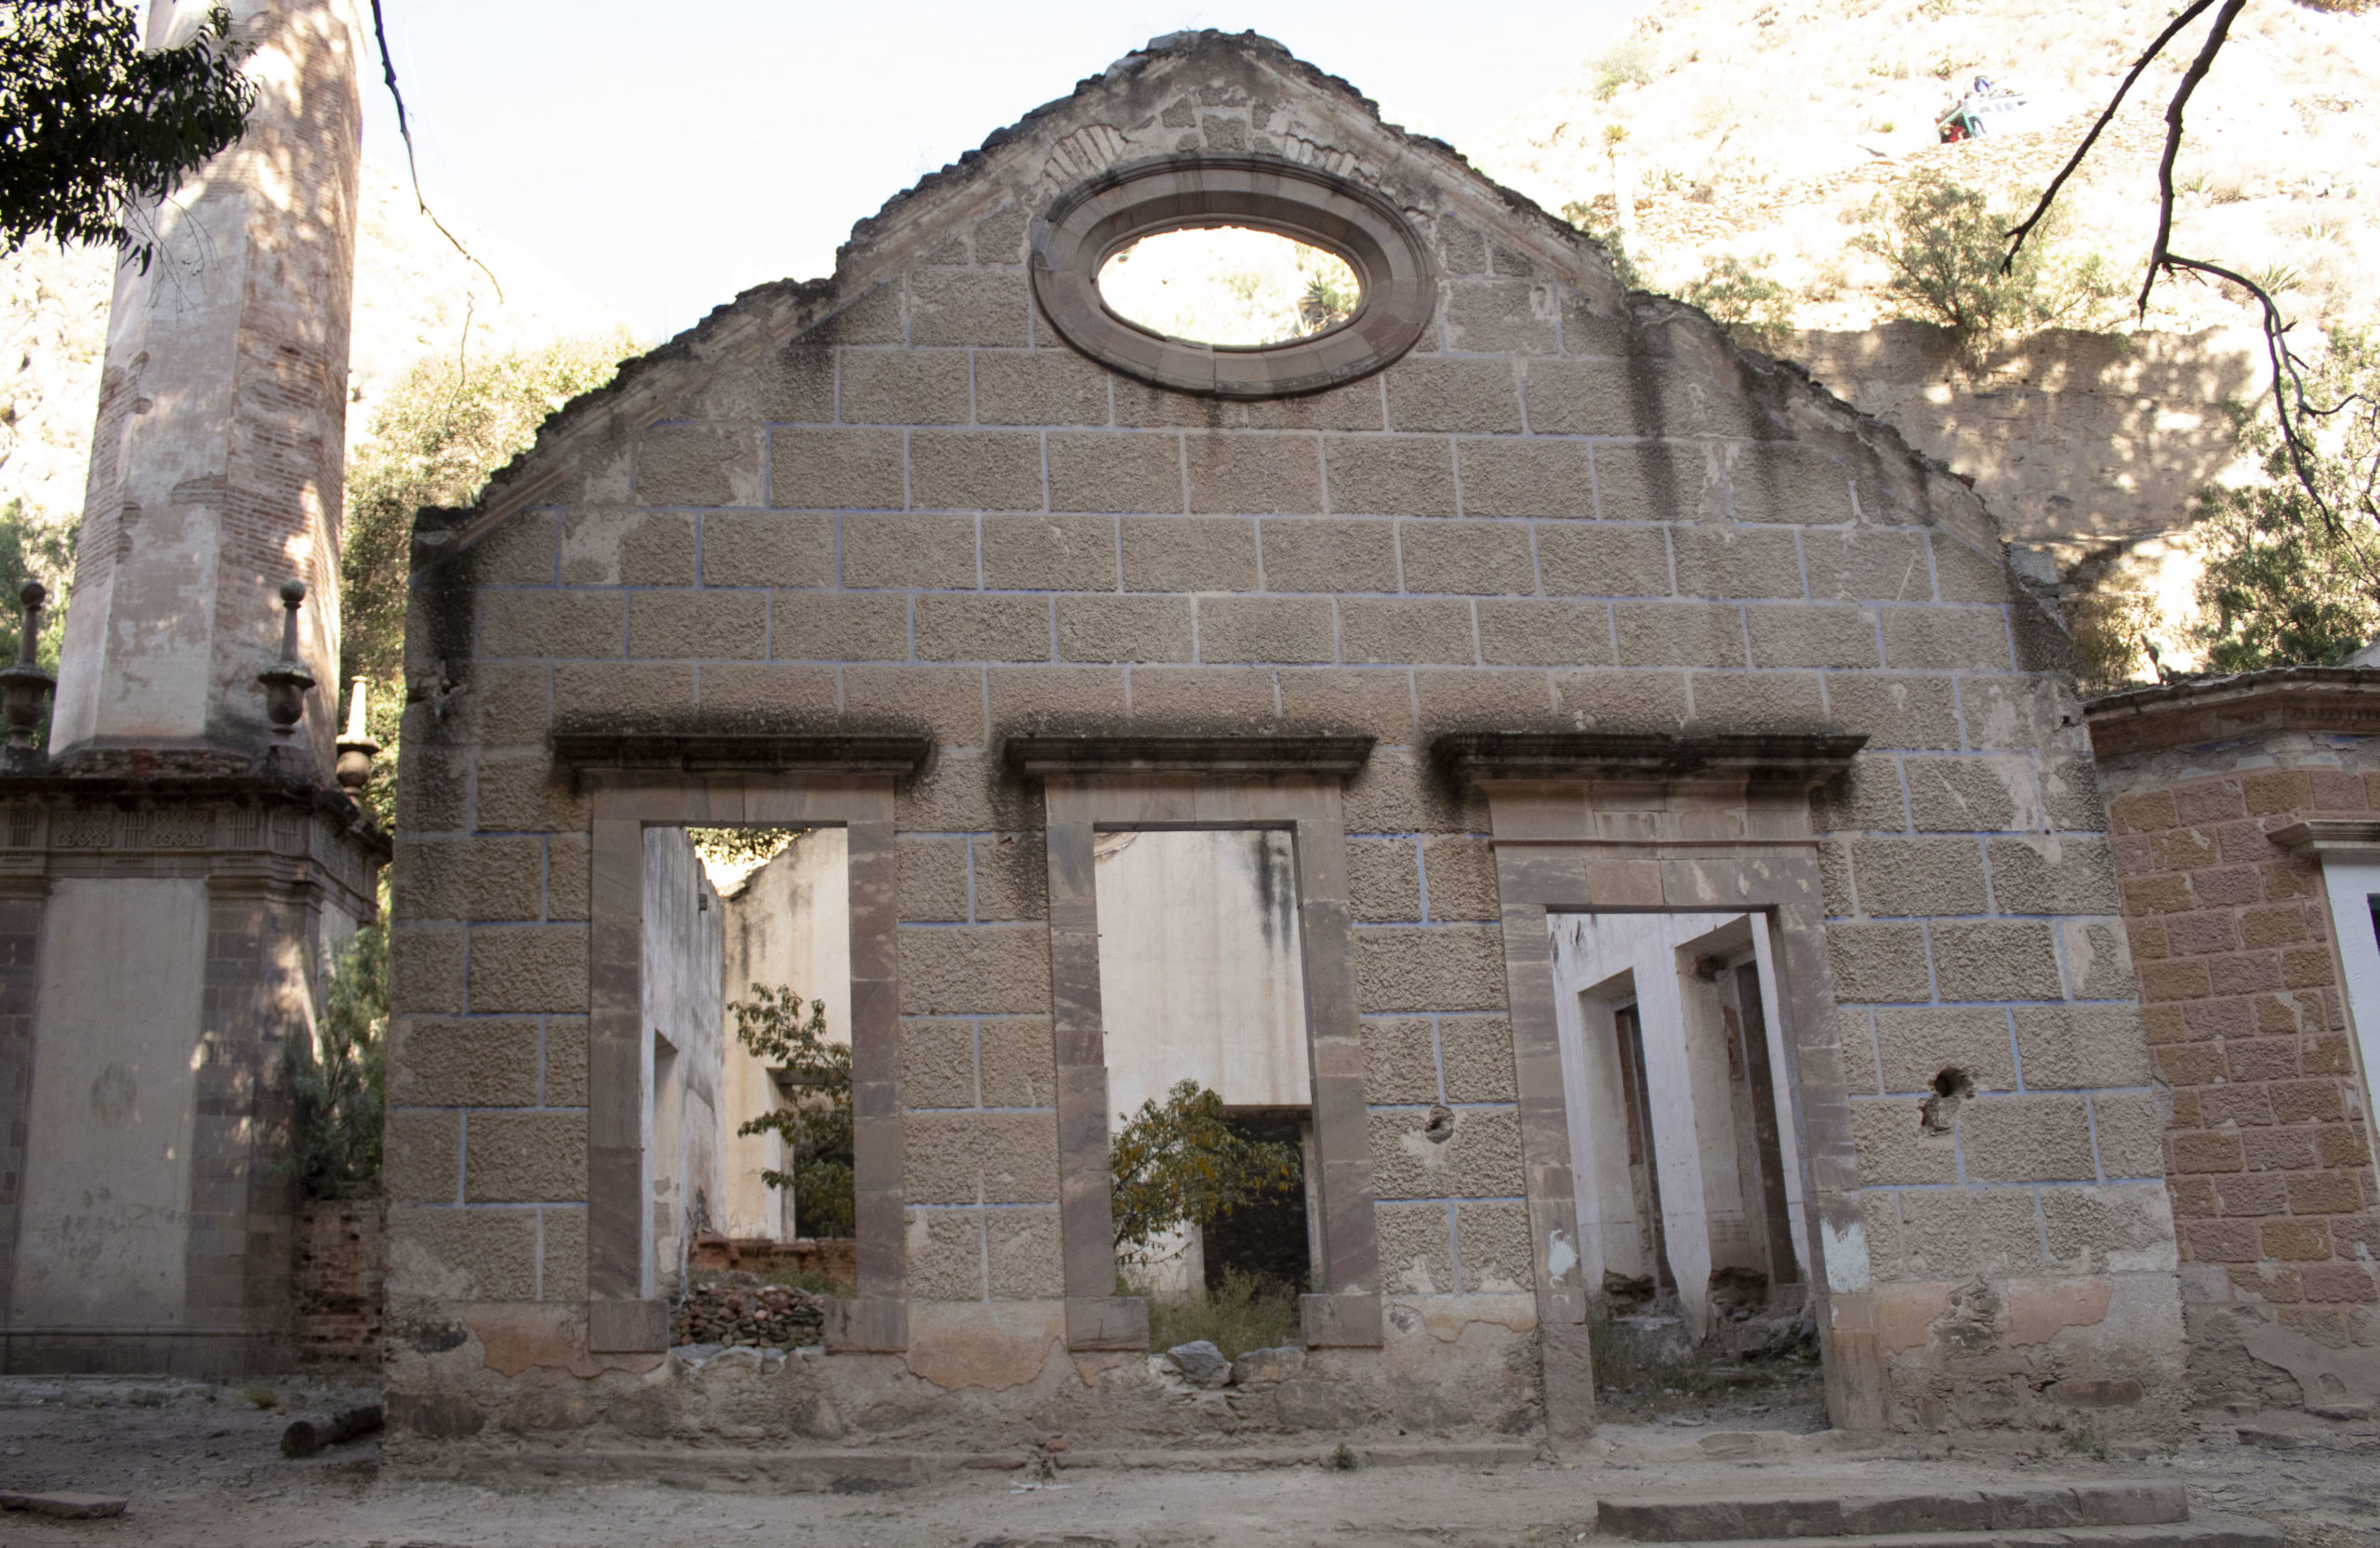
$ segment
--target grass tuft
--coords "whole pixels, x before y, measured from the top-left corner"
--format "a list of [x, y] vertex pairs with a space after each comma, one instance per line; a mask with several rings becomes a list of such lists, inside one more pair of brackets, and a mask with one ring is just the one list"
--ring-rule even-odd
[[[1152, 1349], [1161, 1351], [1201, 1339], [1214, 1343], [1227, 1358], [1236, 1358], [1246, 1350], [1300, 1344], [1302, 1340], [1296, 1288], [1235, 1269], [1225, 1269], [1220, 1284], [1209, 1290], [1203, 1301], [1174, 1302], [1151, 1297], [1149, 1309]], [[1126, 1292], [1144, 1295], [1146, 1290], [1133, 1286]]]

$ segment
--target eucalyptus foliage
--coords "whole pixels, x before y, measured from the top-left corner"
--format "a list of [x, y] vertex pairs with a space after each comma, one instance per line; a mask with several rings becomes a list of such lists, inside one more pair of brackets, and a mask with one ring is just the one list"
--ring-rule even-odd
[[2279, 429], [2268, 417], [2243, 408], [2234, 410], [2240, 445], [2261, 461], [2267, 483], [2237, 488], [2212, 488], [2201, 494], [2199, 537], [2205, 564], [2197, 589], [2202, 615], [2197, 632], [2211, 668], [2228, 673], [2291, 665], [2334, 665], [2380, 635], [2380, 529], [2372, 518], [2373, 483], [2380, 471], [2380, 343], [2368, 333], [2334, 328], [2324, 358], [2307, 372], [2305, 395], [2295, 409], [2301, 441], [2314, 448], [2307, 471], [2336, 518], [2327, 518], [2294, 470]]
[[784, 1081], [793, 1092], [792, 1103], [743, 1122], [736, 1131], [744, 1137], [774, 1131], [785, 1143], [789, 1170], [764, 1169], [761, 1181], [770, 1188], [791, 1189], [799, 1228], [811, 1237], [843, 1237], [854, 1235], [853, 1073], [851, 1047], [827, 1039], [824, 1000], [812, 999], [805, 1013], [800, 997], [788, 986], [769, 986], [754, 983], [751, 999], [733, 1003], [739, 1040], [755, 1055], [784, 1073]]
[[1221, 1096], [1192, 1079], [1175, 1083], [1163, 1105], [1149, 1099], [1120, 1126], [1111, 1144], [1112, 1205], [1116, 1247], [1142, 1255], [1167, 1232], [1207, 1224], [1269, 1197], [1294, 1194], [1302, 1184], [1302, 1157], [1295, 1144], [1248, 1140], [1230, 1126]]
[[136, 11], [120, 0], [14, 0], [0, 8], [0, 236], [11, 253], [37, 235], [64, 244], [106, 244], [123, 248], [146, 270], [155, 243], [145, 214], [206, 162], [240, 139], [256, 89], [240, 73], [246, 48], [230, 42], [231, 13], [216, 7], [192, 41], [178, 48], [142, 51]]

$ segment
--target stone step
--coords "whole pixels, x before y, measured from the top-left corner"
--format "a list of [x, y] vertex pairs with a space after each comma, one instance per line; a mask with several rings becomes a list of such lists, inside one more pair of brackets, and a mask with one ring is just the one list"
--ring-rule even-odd
[[2159, 1481], [2088, 1481], [2032, 1487], [1849, 1494], [1763, 1495], [1712, 1498], [1606, 1498], [1599, 1503], [1598, 1530], [1604, 1534], [1643, 1541], [1688, 1542], [1922, 1534], [1965, 1534], [2170, 1525], [2189, 1519], [2186, 1495], [2179, 1482]]
[[[2083, 1526], [2056, 1528], [2010, 1528], [1991, 1530], [1829, 1536], [1829, 1548], [2283, 1548], [2284, 1535], [2281, 1528], [2252, 1518], [2202, 1515], [2194, 1520], [2131, 1526]], [[1706, 1540], [1728, 1543], [1729, 1548], [1805, 1548], [1808, 1538]], [[1681, 1544], [1681, 1548], [1699, 1548], [1695, 1544]]]

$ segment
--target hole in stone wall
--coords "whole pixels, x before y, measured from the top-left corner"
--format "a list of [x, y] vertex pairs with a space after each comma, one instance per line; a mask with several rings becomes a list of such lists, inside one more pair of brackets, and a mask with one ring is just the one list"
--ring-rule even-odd
[[1425, 1138], [1433, 1144], [1444, 1144], [1452, 1139], [1454, 1129], [1454, 1116], [1451, 1110], [1443, 1105], [1434, 1105], [1429, 1111], [1424, 1130]]
[[1235, 225], [1180, 229], [1144, 238], [1107, 258], [1097, 274], [1101, 299], [1112, 313], [1138, 326], [1168, 337], [1226, 348], [1254, 348], [1302, 339], [1338, 326], [1353, 316], [1362, 298], [1361, 284], [1352, 268], [1334, 253], [1272, 232]]
[[1974, 1094], [1974, 1082], [1969, 1073], [1953, 1065], [1940, 1070], [1931, 1082], [1933, 1093], [1921, 1104], [1921, 1136], [1947, 1136], [1954, 1132], [1956, 1113], [1960, 1105]]

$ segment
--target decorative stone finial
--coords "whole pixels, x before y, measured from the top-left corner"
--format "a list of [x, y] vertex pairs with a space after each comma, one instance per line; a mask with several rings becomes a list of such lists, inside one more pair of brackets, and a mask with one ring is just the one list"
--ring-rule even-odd
[[40, 616], [48, 594], [38, 580], [27, 579], [17, 594], [21, 608], [20, 646], [15, 665], [0, 669], [0, 714], [5, 714], [8, 733], [5, 755], [0, 755], [0, 769], [13, 773], [37, 772], [46, 761], [35, 742], [46, 702], [55, 690], [56, 679], [37, 665]]
[[353, 796], [359, 796], [370, 778], [373, 759], [380, 748], [368, 734], [366, 681], [360, 676], [352, 681], [349, 704], [350, 715], [345, 734], [337, 743], [337, 781]]
[[289, 748], [295, 728], [304, 717], [304, 695], [316, 682], [298, 660], [298, 613], [308, 592], [304, 581], [294, 578], [282, 583], [278, 592], [285, 612], [280, 660], [256, 679], [265, 689], [267, 712], [280, 739], [275, 754]]

